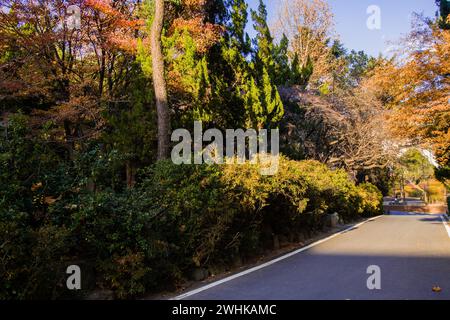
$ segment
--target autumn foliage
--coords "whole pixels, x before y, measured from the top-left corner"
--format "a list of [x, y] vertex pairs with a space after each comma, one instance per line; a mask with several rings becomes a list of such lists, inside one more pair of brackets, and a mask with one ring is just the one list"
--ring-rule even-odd
[[[406, 50], [400, 53], [398, 62], [392, 61], [385, 61], [376, 71], [372, 80], [374, 86], [378, 88], [378, 93], [388, 107], [394, 110], [391, 120], [391, 127], [398, 136], [409, 139], [424, 146], [433, 148], [439, 161], [443, 165], [448, 164], [450, 159], [450, 103], [449, 99], [450, 79], [450, 31], [429, 22], [421, 22], [404, 42]], [[415, 44], [409, 48], [407, 44]]]

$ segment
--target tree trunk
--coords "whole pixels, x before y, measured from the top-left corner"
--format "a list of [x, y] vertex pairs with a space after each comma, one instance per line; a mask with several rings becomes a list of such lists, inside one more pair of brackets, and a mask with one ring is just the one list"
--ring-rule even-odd
[[69, 121], [68, 120], [64, 120], [64, 125], [65, 135], [66, 145], [68, 152], [69, 158], [70, 160], [74, 160], [74, 153], [75, 145], [73, 141], [73, 137], [71, 125]]
[[132, 188], [135, 184], [135, 180], [136, 172], [135, 166], [133, 162], [134, 161], [128, 160], [126, 163], [126, 176], [127, 186], [128, 188]]
[[151, 31], [151, 49], [153, 73], [153, 81], [156, 101], [158, 124], [158, 160], [161, 160], [169, 158], [170, 152], [169, 153], [170, 141], [169, 137], [170, 125], [170, 117], [168, 107], [168, 103], [166, 87], [166, 83], [164, 75], [164, 60], [161, 45], [161, 35], [163, 27], [164, 15], [164, 0], [155, 0], [155, 13]]

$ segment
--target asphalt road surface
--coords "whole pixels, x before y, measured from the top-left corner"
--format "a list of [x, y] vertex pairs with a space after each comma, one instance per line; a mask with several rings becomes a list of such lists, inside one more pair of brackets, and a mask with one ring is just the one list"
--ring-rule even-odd
[[[447, 229], [440, 215], [425, 215], [406, 214], [385, 216], [365, 223], [310, 248], [262, 268], [231, 279], [227, 278], [220, 284], [215, 283], [177, 297], [189, 300], [323, 300], [336, 299], [340, 300], [405, 299], [450, 299], [450, 229]], [[371, 274], [367, 273], [368, 266], [380, 267], [381, 290], [368, 290], [367, 281]], [[439, 292], [433, 291], [434, 286], [438, 286], [443, 290]]]

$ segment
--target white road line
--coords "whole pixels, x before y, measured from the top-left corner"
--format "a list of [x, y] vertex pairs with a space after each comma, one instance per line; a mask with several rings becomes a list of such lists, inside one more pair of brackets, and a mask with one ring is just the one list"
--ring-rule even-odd
[[445, 219], [444, 215], [441, 215], [441, 219], [448, 234], [448, 235], [450, 239], [450, 227], [447, 220]]
[[[377, 219], [383, 217], [383, 215], [377, 217], [368, 219], [368, 220], [352, 226], [342, 231], [332, 235], [326, 238], [313, 243], [309, 245], [275, 259], [260, 265], [236, 274], [217, 281], [197, 289], [188, 292], [178, 296], [169, 300], [181, 300], [190, 297], [199, 293], [220, 285], [238, 278], [259, 270], [274, 264], [291, 257], [300, 253], [308, 250], [314, 247], [332, 239], [347, 232], [357, 228], [366, 223]], [[450, 230], [448, 230], [449, 234], [450, 236]]]

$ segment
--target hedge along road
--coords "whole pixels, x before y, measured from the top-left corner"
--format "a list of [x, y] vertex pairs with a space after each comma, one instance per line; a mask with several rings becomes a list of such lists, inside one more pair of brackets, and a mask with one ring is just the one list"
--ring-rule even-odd
[[[197, 289], [183, 294], [173, 299], [202, 300], [308, 300], [316, 299], [323, 300], [336, 299], [340, 300], [383, 299], [450, 299], [450, 229], [443, 215], [400, 214], [379, 217], [355, 226], [347, 230], [275, 260]], [[374, 278], [377, 274], [372, 266], [379, 267], [379, 278]], [[368, 281], [371, 288], [380, 285], [380, 289], [368, 289]], [[441, 290], [434, 291], [438, 286]]]

